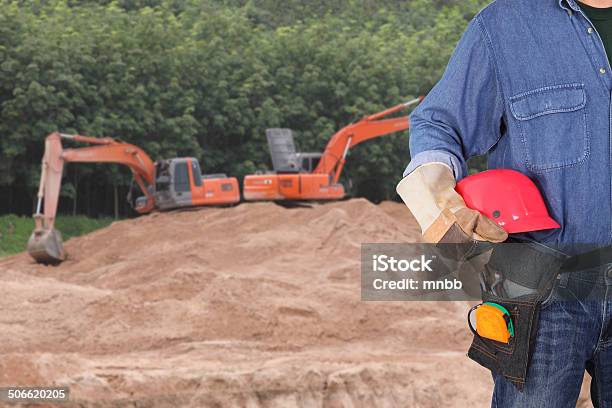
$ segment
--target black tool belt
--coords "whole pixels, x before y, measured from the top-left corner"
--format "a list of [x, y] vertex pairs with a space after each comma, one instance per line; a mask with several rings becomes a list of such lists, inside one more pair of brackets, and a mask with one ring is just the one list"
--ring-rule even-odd
[[542, 307], [547, 305], [547, 301], [551, 296], [559, 274], [577, 272], [595, 268], [612, 263], [612, 246], [588, 249], [579, 255], [570, 257], [564, 253], [538, 243], [513, 242], [500, 244], [493, 247], [490, 258], [480, 276], [483, 301], [496, 303], [506, 308], [510, 313], [515, 333], [507, 344], [485, 339], [476, 334], [467, 355], [478, 363], [494, 372], [502, 375], [520, 390], [524, 387], [538, 329], [539, 315]]
[[570, 258], [565, 254], [542, 245], [533, 243], [504, 243], [493, 248], [489, 260], [481, 274], [482, 301], [498, 303], [509, 311], [514, 327], [514, 336], [510, 338], [509, 343], [502, 343], [475, 335], [468, 353], [469, 357], [481, 365], [503, 376], [519, 389], [523, 389], [535, 343], [541, 306], [551, 294], [557, 277], [563, 266]]

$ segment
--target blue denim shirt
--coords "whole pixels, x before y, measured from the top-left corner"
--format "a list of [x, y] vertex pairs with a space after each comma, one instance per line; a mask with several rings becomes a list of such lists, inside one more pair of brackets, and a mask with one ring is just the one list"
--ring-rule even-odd
[[457, 180], [467, 175], [466, 161], [472, 156], [488, 154], [488, 168], [509, 168], [522, 172], [534, 180], [544, 197], [552, 217], [561, 224], [561, 228], [525, 234], [525, 238], [560, 246], [576, 243], [605, 245], [612, 244], [612, 104], [612, 71], [601, 38], [574, 0], [497, 0], [480, 12], [471, 22], [452, 55], [443, 77], [411, 115], [410, 148], [412, 159], [404, 174], [427, 162], [443, 162], [453, 168]]

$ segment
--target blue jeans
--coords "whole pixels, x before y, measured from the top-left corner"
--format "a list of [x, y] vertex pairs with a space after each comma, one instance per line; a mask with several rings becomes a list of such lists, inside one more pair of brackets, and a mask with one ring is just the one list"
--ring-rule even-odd
[[494, 375], [495, 385], [492, 402], [492, 408], [542, 408], [547, 407], [556, 408], [575, 407], [580, 391], [585, 369], [592, 375], [591, 398], [595, 407], [602, 408], [612, 408], [612, 272], [608, 272], [607, 268], [561, 275], [550, 297], [542, 306], [534, 353], [529, 368], [526, 384], [522, 393], [500, 375]]

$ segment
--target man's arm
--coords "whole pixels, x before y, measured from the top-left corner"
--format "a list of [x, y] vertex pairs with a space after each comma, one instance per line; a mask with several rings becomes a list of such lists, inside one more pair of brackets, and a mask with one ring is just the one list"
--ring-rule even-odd
[[485, 154], [501, 137], [500, 129], [504, 110], [502, 90], [499, 85], [498, 76], [494, 55], [489, 45], [489, 39], [478, 15], [472, 20], [453, 53], [443, 76], [423, 101], [411, 115], [410, 148], [412, 159], [403, 175], [407, 175], [419, 166], [426, 163], [437, 162], [444, 163], [452, 169], [457, 181], [467, 175], [467, 161], [471, 156]]
[[503, 110], [503, 97], [499, 85], [494, 57], [490, 49], [485, 30], [477, 16], [469, 25], [453, 54], [443, 77], [411, 115], [410, 148], [412, 159], [405, 172], [405, 177], [397, 186], [398, 193], [412, 212], [419, 224], [426, 242], [467, 242], [475, 240], [481, 241], [502, 242], [507, 238], [506, 232], [494, 222], [476, 211], [467, 208], [463, 199], [454, 189], [457, 180], [467, 175], [467, 160], [472, 156], [486, 153], [500, 139]]

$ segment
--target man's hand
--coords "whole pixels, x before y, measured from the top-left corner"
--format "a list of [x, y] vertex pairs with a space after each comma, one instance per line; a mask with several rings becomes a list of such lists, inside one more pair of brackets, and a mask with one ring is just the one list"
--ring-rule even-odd
[[493, 221], [476, 211], [468, 208], [460, 195], [454, 189], [456, 183], [452, 171], [447, 165], [440, 163], [429, 163], [419, 167], [398, 183], [396, 190], [416, 219], [422, 229], [423, 239], [430, 243], [466, 243], [474, 240], [478, 241], [501, 242], [505, 241], [509, 235]]

